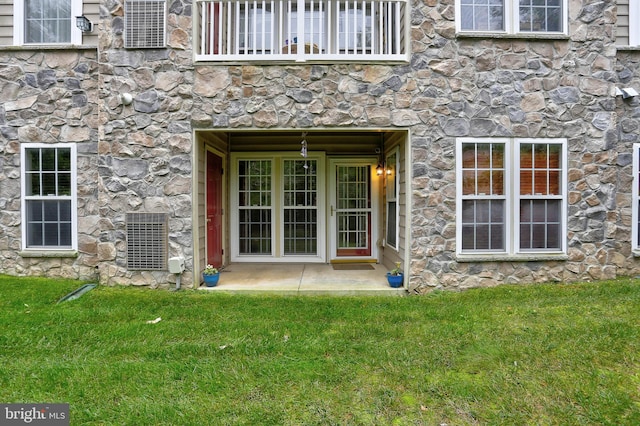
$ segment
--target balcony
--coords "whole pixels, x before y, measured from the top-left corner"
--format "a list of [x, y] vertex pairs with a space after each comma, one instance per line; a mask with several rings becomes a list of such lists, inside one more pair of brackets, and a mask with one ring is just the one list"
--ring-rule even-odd
[[356, 1], [334, 0], [286, 0], [252, 1], [227, 0], [223, 1], [204, 1], [196, 1], [196, 13], [194, 22], [195, 60], [201, 62], [253, 62], [257, 61], [304, 62], [308, 61], [327, 62], [383, 62], [392, 61], [399, 62], [408, 60], [409, 22], [409, 6], [406, 0], [374, 0]]

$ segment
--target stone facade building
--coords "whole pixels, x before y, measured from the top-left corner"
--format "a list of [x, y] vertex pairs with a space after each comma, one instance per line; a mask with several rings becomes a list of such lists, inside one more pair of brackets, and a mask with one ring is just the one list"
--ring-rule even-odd
[[[167, 286], [174, 278], [167, 265], [169, 258], [184, 259], [183, 283], [200, 285], [200, 271], [206, 263], [375, 261], [388, 266], [402, 262], [408, 291], [420, 293], [435, 289], [459, 289], [508, 283], [603, 279], [639, 274], [640, 97], [633, 94], [640, 89], [640, 0], [603, 1], [557, 0], [542, 6], [507, 0], [489, 5], [470, 0], [264, 1], [113, 0], [109, 1], [41, 0], [32, 12], [23, 0], [0, 0], [0, 273], [98, 279], [103, 284]], [[81, 32], [75, 20], [83, 14], [94, 26]]]

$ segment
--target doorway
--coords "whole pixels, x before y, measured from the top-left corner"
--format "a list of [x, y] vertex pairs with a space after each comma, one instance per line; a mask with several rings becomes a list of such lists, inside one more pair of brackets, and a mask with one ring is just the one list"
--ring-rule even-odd
[[378, 194], [379, 190], [374, 177], [375, 163], [370, 160], [336, 159], [330, 162], [329, 182], [330, 188], [330, 225], [329, 240], [331, 244], [331, 261], [352, 260], [375, 260], [377, 255], [373, 242], [376, 241], [377, 229]]
[[206, 263], [218, 267], [223, 266], [223, 182], [222, 178], [223, 174], [223, 161], [222, 157], [207, 149], [206, 160], [206, 238], [207, 250]]

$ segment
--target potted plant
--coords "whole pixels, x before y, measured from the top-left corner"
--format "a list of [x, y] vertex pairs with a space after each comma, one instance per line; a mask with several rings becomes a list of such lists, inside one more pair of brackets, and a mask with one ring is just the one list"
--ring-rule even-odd
[[404, 280], [404, 276], [401, 267], [401, 262], [395, 262], [395, 267], [391, 271], [387, 272], [387, 279], [390, 286], [394, 288], [398, 288], [402, 286]]
[[212, 287], [216, 286], [219, 280], [220, 274], [218, 269], [211, 264], [207, 264], [205, 268], [202, 273], [204, 282], [207, 287]]

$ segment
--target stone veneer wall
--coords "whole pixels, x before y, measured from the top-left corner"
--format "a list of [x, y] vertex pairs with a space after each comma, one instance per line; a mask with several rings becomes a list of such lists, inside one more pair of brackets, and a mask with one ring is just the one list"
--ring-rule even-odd
[[[414, 34], [414, 53], [423, 52], [424, 56], [415, 54], [413, 66], [425, 65], [418, 73], [430, 77], [423, 84], [424, 94], [434, 98], [428, 131], [415, 130], [412, 144], [417, 165], [414, 180], [412, 268], [412, 285], [423, 291], [429, 288], [463, 288], [522, 282], [569, 281], [609, 278], [638, 271], [638, 266], [630, 252], [630, 221], [619, 212], [628, 202], [630, 183], [618, 166], [618, 149], [627, 152], [625, 147], [618, 144], [616, 102], [613, 91], [616, 80], [615, 31], [615, 4], [611, 2], [586, 3], [570, 2], [570, 35], [568, 40], [547, 40], [454, 38], [452, 5], [436, 5], [421, 11], [427, 19]], [[455, 261], [455, 188], [454, 139], [463, 136], [540, 137], [563, 137], [568, 139], [568, 260], [531, 262], [477, 262], [459, 263]]]
[[[83, 50], [42, 51], [34, 50], [4, 50], [0, 52], [0, 153], [0, 273], [16, 275], [40, 275], [54, 277], [93, 279], [97, 277], [96, 268], [100, 261], [98, 238], [102, 227], [98, 205], [97, 176], [98, 108], [98, 69], [95, 50]], [[20, 255], [21, 243], [20, 144], [25, 143], [51, 143], [68, 142], [77, 143], [78, 191], [78, 257], [24, 257]]]
[[[187, 270], [182, 275], [183, 285], [190, 285], [193, 279], [192, 168], [192, 117], [203, 105], [194, 104], [191, 40], [191, 2], [168, 2], [167, 49], [147, 49], [123, 50], [123, 3], [114, 1], [107, 4], [108, 12], [101, 21], [102, 30], [99, 43], [101, 123], [98, 151], [99, 186], [100, 191], [99, 206], [104, 225], [100, 237], [100, 244], [108, 254], [100, 264], [100, 282], [106, 284], [125, 284], [157, 286], [167, 286], [175, 281], [175, 275], [164, 271], [129, 271], [126, 265], [126, 213], [131, 212], [167, 213], [169, 217], [168, 256], [184, 256]], [[131, 93], [135, 99], [129, 107], [122, 104], [121, 97], [122, 93]]]
[[[570, 1], [570, 38], [563, 40], [455, 38], [454, 1], [413, 1], [411, 18], [412, 56], [409, 64], [265, 65], [193, 65], [191, 47], [191, 2], [177, 0], [169, 4], [167, 50], [123, 50], [123, 3], [116, 1], [103, 4], [99, 50], [99, 132], [97, 152], [98, 194], [96, 223], [100, 227], [82, 240], [94, 244], [93, 256], [82, 254], [74, 269], [86, 258], [99, 264], [101, 282], [158, 286], [172, 279], [166, 272], [135, 272], [126, 270], [124, 216], [128, 211], [167, 212], [170, 217], [170, 256], [184, 255], [187, 260], [186, 284], [193, 279], [191, 158], [193, 129], [350, 128], [384, 127], [411, 129], [412, 170], [411, 289], [420, 293], [435, 288], [454, 289], [514, 282], [564, 281], [605, 278], [636, 273], [639, 269], [630, 251], [630, 141], [619, 142], [619, 132], [637, 136], [637, 120], [618, 121], [620, 112], [630, 110], [612, 95], [616, 79], [623, 76], [614, 45], [615, 3]], [[560, 262], [483, 262], [457, 263], [455, 259], [455, 178], [454, 147], [457, 136], [489, 137], [567, 137], [569, 141], [569, 260]], [[14, 208], [18, 216], [0, 216], [4, 228], [14, 226], [14, 238], [6, 244], [13, 249], [19, 236], [19, 207]], [[131, 92], [136, 100], [129, 107], [121, 104], [120, 93]], [[4, 254], [3, 267], [7, 271], [7, 259], [16, 259], [15, 254]], [[5, 165], [15, 183], [20, 173]], [[628, 65], [637, 79], [637, 60]]]

